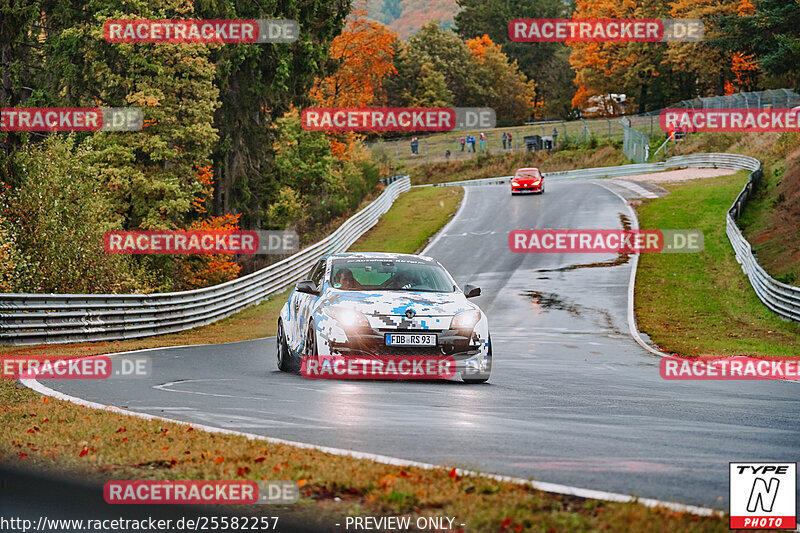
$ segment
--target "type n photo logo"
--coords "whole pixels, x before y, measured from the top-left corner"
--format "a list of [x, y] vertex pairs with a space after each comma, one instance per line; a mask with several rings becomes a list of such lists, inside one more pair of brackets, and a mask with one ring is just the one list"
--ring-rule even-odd
[[797, 463], [793, 462], [785, 463], [760, 462], [756, 463], [730, 463], [730, 529], [753, 529], [780, 530], [795, 529], [797, 524], [796, 515], [796, 489]]

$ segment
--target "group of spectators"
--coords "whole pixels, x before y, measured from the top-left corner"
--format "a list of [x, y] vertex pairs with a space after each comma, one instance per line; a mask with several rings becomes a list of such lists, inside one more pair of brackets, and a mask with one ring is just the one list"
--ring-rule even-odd
[[[465, 136], [461, 136], [460, 141], [461, 151], [464, 152], [466, 146], [466, 152], [476, 152], [476, 137], [472, 135]], [[509, 150], [513, 149], [513, 138], [511, 132], [503, 132], [501, 139], [502, 139], [503, 150]], [[479, 136], [479, 146], [481, 151], [488, 149], [487, 137], [485, 133], [481, 132]]]
[[[482, 151], [488, 150], [487, 135], [482, 131], [477, 138], [473, 135], [462, 135], [459, 140], [461, 149], [461, 152], [469, 152], [474, 153], [478, 151], [478, 147]], [[514, 150], [514, 140], [512, 132], [503, 132], [501, 138], [503, 150]], [[411, 152], [415, 155], [419, 154], [419, 137], [412, 137], [411, 142]], [[553, 138], [553, 146], [557, 135], [557, 130], [554, 129]], [[445, 158], [449, 159], [451, 153], [449, 149], [445, 153]]]

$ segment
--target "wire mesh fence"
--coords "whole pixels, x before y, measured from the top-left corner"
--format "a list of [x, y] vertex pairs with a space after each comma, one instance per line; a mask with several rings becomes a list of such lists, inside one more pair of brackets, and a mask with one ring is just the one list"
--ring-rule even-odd
[[800, 105], [800, 95], [793, 89], [776, 89], [754, 92], [743, 92], [730, 95], [711, 97], [701, 97], [684, 101], [670, 107], [677, 108], [700, 109], [761, 109], [766, 107], [773, 108], [790, 108]]
[[630, 122], [626, 118], [620, 121], [623, 128], [623, 152], [628, 159], [635, 163], [645, 163], [649, 162], [650, 156], [650, 141], [651, 137], [631, 127]]
[[[526, 137], [539, 136], [542, 140], [551, 139], [553, 147], [569, 142], [586, 143], [593, 138], [598, 141], [622, 141], [626, 156], [628, 151], [625, 147], [626, 126], [620, 120], [625, 119], [630, 137], [627, 143], [633, 146], [631, 160], [639, 162], [647, 145], [643, 136], [651, 139], [666, 136], [659, 126], [659, 110], [621, 117], [589, 118], [572, 121], [557, 120], [530, 122], [521, 126], [503, 127], [485, 131], [473, 131], [438, 133], [417, 136], [420, 140], [415, 154], [411, 146], [411, 137], [381, 139], [366, 144], [376, 158], [414, 164], [465, 160], [483, 154], [496, 154], [534, 149], [524, 141]], [[742, 108], [753, 109], [794, 107], [800, 105], [800, 95], [793, 89], [777, 89], [757, 92], [745, 92], [731, 95], [684, 100], [673, 105], [668, 108], [709, 109]], [[471, 135], [476, 138], [475, 149], [465, 140]], [[482, 147], [479, 139], [482, 132], [486, 136]]]

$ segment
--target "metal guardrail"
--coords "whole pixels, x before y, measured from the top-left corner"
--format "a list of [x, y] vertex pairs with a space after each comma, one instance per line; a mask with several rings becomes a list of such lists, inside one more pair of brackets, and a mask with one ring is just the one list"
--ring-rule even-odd
[[[800, 322], [800, 288], [782, 283], [771, 277], [758, 263], [750, 244], [744, 237], [735, 222], [741, 215], [747, 201], [751, 197], [759, 183], [763, 173], [761, 161], [751, 157], [737, 154], [711, 153], [705, 153], [671, 157], [663, 162], [625, 165], [612, 167], [602, 167], [558, 172], [542, 173], [547, 178], [588, 179], [610, 177], [620, 177], [662, 171], [672, 168], [692, 167], [697, 168], [725, 168], [737, 170], [751, 170], [750, 178], [727, 213], [726, 230], [737, 259], [759, 298], [770, 309], [784, 318]], [[476, 186], [508, 183], [512, 176], [500, 177], [414, 186]]]
[[800, 288], [780, 282], [771, 277], [759, 264], [753, 252], [751, 244], [745, 239], [736, 222], [741, 215], [748, 200], [755, 192], [763, 175], [763, 171], [759, 162], [758, 168], [752, 171], [748, 181], [739, 194], [726, 215], [726, 233], [735, 252], [736, 258], [741, 265], [758, 297], [768, 308], [784, 318], [800, 322]]
[[378, 222], [400, 194], [410, 189], [410, 178], [406, 175], [392, 177], [384, 192], [374, 201], [346, 221], [329, 236], [313, 245], [279, 262], [241, 278], [207, 288], [171, 293], [117, 295], [111, 294], [0, 294], [0, 344], [22, 345], [128, 339], [181, 331], [217, 321], [263, 300], [299, 279], [306, 274], [317, 259], [328, 254], [346, 251], [351, 244]]
[[[615, 166], [541, 173], [545, 178], [586, 179], [592, 179], [610, 177], [619, 177], [664, 171], [673, 168], [691, 167], [700, 168], [723, 168], [755, 170], [752, 165], [760, 165], [757, 159], [736, 154], [728, 154], [708, 153], [672, 157], [663, 162], [634, 164]], [[510, 182], [512, 176], [497, 177], [430, 184], [416, 185], [412, 187], [475, 186], [501, 184]]]

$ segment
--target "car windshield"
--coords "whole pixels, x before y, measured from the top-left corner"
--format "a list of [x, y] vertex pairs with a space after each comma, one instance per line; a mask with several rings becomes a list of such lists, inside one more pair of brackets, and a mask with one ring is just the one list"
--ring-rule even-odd
[[344, 290], [375, 291], [394, 291], [404, 290], [434, 292], [454, 292], [454, 287], [449, 277], [443, 268], [437, 264], [418, 261], [391, 259], [377, 260], [344, 259], [333, 261], [331, 283], [334, 288]]
[[519, 178], [537, 178], [541, 177], [541, 176], [538, 170], [532, 170], [530, 171], [519, 171], [516, 173], [516, 177]]

